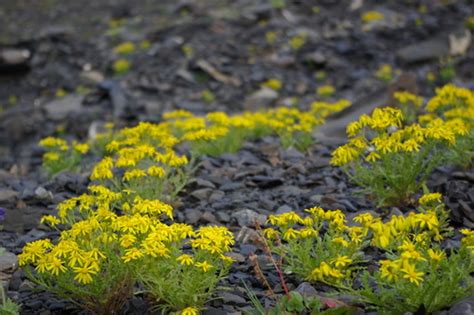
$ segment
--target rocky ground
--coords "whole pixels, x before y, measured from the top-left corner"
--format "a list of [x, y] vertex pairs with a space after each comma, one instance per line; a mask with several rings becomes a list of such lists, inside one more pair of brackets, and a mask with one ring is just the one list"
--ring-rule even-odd
[[[390, 103], [392, 93], [398, 89], [408, 89], [429, 97], [435, 86], [450, 81], [474, 89], [474, 50], [470, 34], [464, 27], [465, 18], [474, 14], [472, 1], [286, 1], [285, 7], [277, 8], [269, 1], [132, 1], [113, 0], [92, 2], [41, 0], [37, 1], [0, 1], [0, 17], [6, 26], [0, 30], [0, 206], [6, 212], [0, 243], [9, 253], [0, 258], [0, 275], [11, 298], [20, 303], [24, 314], [69, 314], [78, 312], [72, 304], [45, 293], [37, 293], [16, 267], [16, 256], [26, 242], [56, 235], [38, 223], [40, 216], [53, 212], [57, 202], [84, 192], [88, 183], [88, 174], [63, 173], [50, 181], [41, 171], [41, 151], [37, 145], [39, 139], [50, 134], [83, 140], [93, 135], [105, 121], [113, 121], [119, 126], [134, 124], [139, 120], [158, 121], [163, 112], [181, 107], [198, 114], [218, 110], [234, 112], [295, 103], [304, 108], [318, 98], [314, 89], [326, 83], [337, 88], [333, 99], [349, 98], [355, 105], [339, 117], [331, 119], [315, 136], [317, 143], [306, 153], [282, 149], [272, 137], [246, 144], [237, 154], [203, 159], [195, 178], [181, 194], [175, 210], [178, 221], [196, 225], [209, 224], [224, 224], [234, 231], [238, 240], [233, 255], [238, 261], [225, 281], [233, 290], [219, 294], [222, 298], [211, 303], [207, 314], [232, 314], [250, 307], [242, 282], [249, 283], [265, 303], [271, 303], [263, 295], [263, 286], [254, 276], [248, 257], [253, 252], [263, 261], [265, 256], [255, 240], [254, 219], [264, 222], [268, 215], [318, 205], [330, 209], [338, 208], [351, 215], [363, 210], [374, 210], [370, 200], [356, 194], [357, 190], [340, 170], [329, 165], [330, 152], [344, 139], [331, 137], [359, 112]], [[428, 183], [429, 188], [444, 193], [454, 224], [474, 228], [474, 170], [438, 169]], [[149, 47], [139, 48], [126, 58], [131, 62], [130, 71], [122, 75], [115, 75], [111, 64], [119, 58], [112, 48], [129, 40], [139, 44], [149, 40]], [[373, 75], [383, 64], [390, 64], [395, 73], [389, 84]], [[129, 304], [128, 314], [143, 314], [149, 311], [145, 301], [138, 297]], [[384, 20], [363, 24], [360, 15], [369, 10], [376, 10], [386, 15]], [[313, 287], [289, 278], [291, 287], [322, 294], [327, 288]], [[279, 92], [261, 88], [260, 83], [272, 78], [281, 80], [283, 87]], [[453, 307], [448, 314], [468, 314], [474, 303], [473, 299]], [[297, 51], [290, 46], [291, 39], [304, 33], [304, 45]], [[273, 270], [264, 270], [277, 293], [279, 282]], [[404, 210], [382, 209], [386, 215]], [[275, 34], [274, 42], [267, 39], [269, 31]], [[212, 98], [203, 97], [203, 91], [211, 91]]]

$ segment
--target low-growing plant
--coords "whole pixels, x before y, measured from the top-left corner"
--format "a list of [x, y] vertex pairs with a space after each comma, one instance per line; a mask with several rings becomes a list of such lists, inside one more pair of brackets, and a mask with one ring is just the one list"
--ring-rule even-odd
[[372, 115], [362, 115], [359, 120], [351, 123], [347, 127], [348, 143], [336, 149], [332, 154], [331, 164], [338, 166], [342, 166], [347, 175], [367, 193], [375, 199], [378, 205], [399, 205], [412, 202], [411, 196], [420, 190], [427, 178], [436, 167], [446, 162], [446, 152], [456, 144], [456, 139], [461, 136], [465, 136], [468, 132], [467, 126], [461, 121], [456, 120], [444, 121], [440, 119], [434, 119], [424, 126], [418, 124], [404, 125], [405, 118], [401, 110], [388, 107], [382, 109], [376, 108]]
[[368, 245], [366, 239], [367, 231], [359, 227], [350, 228], [345, 225], [345, 216], [340, 210], [328, 211], [316, 207], [305, 210], [310, 214], [305, 219], [293, 212], [270, 216], [268, 221], [279, 229], [268, 228], [263, 231], [264, 236], [268, 239], [271, 251], [283, 259], [284, 269], [287, 273], [296, 274], [299, 278], [314, 282], [318, 281], [337, 286], [342, 286], [351, 277], [355, 264], [362, 261], [363, 255], [362, 249]]
[[394, 92], [394, 98], [398, 101], [397, 107], [402, 110], [405, 121], [406, 124], [410, 124], [416, 122], [419, 113], [423, 104], [423, 98], [412, 93], [408, 92]]
[[[367, 304], [368, 310], [373, 309], [383, 314], [403, 314], [407, 312], [428, 312], [439, 311], [472, 294], [474, 289], [474, 280], [470, 274], [474, 271], [474, 232], [466, 229], [460, 231], [465, 235], [460, 249], [443, 250], [440, 243], [453, 232], [448, 223], [448, 215], [439, 193], [427, 193], [417, 200], [419, 205], [415, 211], [405, 215], [395, 215], [386, 221], [369, 213], [358, 214], [349, 224], [340, 211], [325, 211], [320, 208], [307, 209], [311, 216], [303, 218], [293, 212], [268, 217], [270, 222], [279, 228], [265, 228], [263, 242], [279, 260], [287, 273], [293, 273], [310, 281], [324, 282], [333, 286], [341, 293], [349, 294], [359, 302]], [[275, 308], [283, 314], [307, 310], [299, 297], [289, 304], [293, 295], [288, 294]], [[369, 245], [380, 250], [385, 258], [379, 261], [376, 269], [367, 267], [368, 260], [364, 265], [361, 250]], [[256, 296], [250, 297], [257, 310], [263, 310]], [[261, 278], [260, 273], [257, 269], [257, 278]]]
[[375, 77], [376, 78], [381, 81], [387, 83], [393, 80], [394, 78], [394, 72], [391, 65], [387, 64], [382, 64], [377, 70], [374, 75]]
[[456, 143], [446, 153], [449, 163], [460, 166], [465, 169], [471, 167], [474, 163], [474, 92], [468, 89], [454, 86], [449, 84], [437, 89], [436, 90], [436, 95], [426, 103], [426, 111], [429, 113], [420, 117], [420, 122], [424, 124], [428, 124], [435, 120], [440, 119], [444, 121], [466, 125], [467, 129], [466, 133], [458, 137]]
[[127, 55], [133, 53], [135, 50], [135, 44], [131, 42], [125, 42], [120, 44], [114, 48], [114, 52], [117, 54], [123, 55]]
[[267, 44], [271, 45], [275, 44], [276, 40], [277, 40], [277, 36], [276, 32], [270, 31], [265, 33], [265, 39], [267, 43]]
[[280, 80], [273, 78], [271, 79], [269, 79], [261, 84], [263, 86], [261, 87], [266, 87], [272, 89], [276, 91], [280, 90], [282, 87], [282, 83]]
[[439, 77], [443, 83], [447, 83], [452, 81], [456, 75], [456, 70], [454, 64], [454, 62], [450, 59], [443, 61], [440, 67], [439, 73]]
[[113, 62], [112, 68], [115, 74], [119, 75], [124, 74], [128, 72], [131, 66], [130, 62], [128, 60], [124, 59], [119, 59]]
[[303, 47], [305, 45], [307, 36], [305, 33], [301, 33], [297, 35], [290, 38], [289, 43], [290, 47], [295, 51], [297, 51]]
[[387, 254], [388, 259], [379, 261], [380, 268], [372, 274], [366, 271], [361, 275], [361, 289], [348, 291], [351, 295], [359, 297], [361, 302], [366, 303], [381, 314], [404, 314], [408, 312], [417, 312], [430, 313], [441, 310], [452, 305], [461, 299], [474, 294], [474, 281], [470, 274], [474, 269], [474, 261], [472, 253], [464, 247], [448, 255], [437, 247], [433, 246], [423, 249], [419, 249], [415, 247], [411, 250], [400, 250], [392, 254]]
[[[43, 217], [42, 221], [54, 227], [60, 226], [64, 228], [57, 243], [47, 240], [39, 240], [27, 244], [20, 255], [20, 263], [28, 277], [42, 288], [74, 302], [95, 314], [117, 314], [133, 293], [133, 287], [137, 280], [141, 282], [147, 292], [155, 301], [158, 307], [176, 311], [192, 308], [197, 312], [214, 292], [218, 281], [225, 276], [233, 259], [225, 256], [233, 242], [232, 234], [224, 227], [204, 227], [196, 231], [189, 225], [175, 223], [169, 224], [163, 223], [163, 219], [172, 219], [173, 215], [171, 206], [158, 200], [148, 200], [129, 190], [114, 192], [103, 186], [89, 186], [91, 193], [67, 200], [58, 206], [58, 217], [50, 215]], [[193, 249], [189, 252], [182, 249], [189, 246]]]
[[254, 307], [253, 310], [244, 313], [248, 315], [287, 315], [300, 314], [343, 315], [347, 315], [355, 313], [354, 309], [349, 307], [341, 306], [326, 308], [324, 304], [319, 297], [307, 296], [303, 295], [296, 291], [292, 291], [287, 295], [282, 296], [272, 308], [265, 308], [261, 303], [253, 292], [247, 287], [247, 295], [248, 295]]
[[383, 13], [376, 11], [368, 11], [363, 14], [362, 13], [361, 19], [363, 23], [368, 23], [376, 21], [384, 20], [385, 17]]
[[51, 177], [52, 176], [66, 170], [71, 171], [78, 171], [83, 158], [89, 151], [89, 145], [86, 143], [80, 143], [74, 142], [70, 145], [63, 139], [52, 137], [47, 137], [40, 141], [39, 145], [46, 149], [46, 153], [43, 156], [43, 167]]
[[201, 97], [204, 102], [209, 103], [213, 103], [215, 100], [215, 95], [211, 91], [206, 89], [201, 92]]
[[[149, 234], [143, 242], [130, 247], [129, 251], [136, 251], [138, 258], [134, 261], [134, 265], [137, 278], [154, 301], [157, 308], [170, 311], [180, 311], [192, 306], [196, 311], [201, 310], [215, 291], [219, 282], [226, 276], [233, 260], [224, 254], [230, 251], [230, 246], [234, 243], [232, 233], [224, 227], [202, 227], [194, 233], [191, 227], [183, 224], [175, 224], [166, 229], [161, 229]], [[182, 248], [190, 245], [191, 250], [186, 253]]]
[[355, 219], [373, 232], [372, 244], [384, 250], [386, 259], [380, 260], [377, 269], [373, 272], [363, 271], [360, 277], [360, 284], [357, 288], [351, 287], [343, 291], [358, 298], [360, 302], [368, 303], [369, 309], [374, 309], [383, 314], [403, 314], [407, 312], [425, 312], [430, 313], [441, 310], [474, 292], [474, 280], [470, 275], [474, 270], [474, 256], [470, 245], [469, 234], [473, 233], [468, 230], [463, 230], [466, 236], [463, 240], [463, 245], [460, 249], [448, 251], [442, 250], [440, 243], [446, 236], [450, 235], [451, 230], [448, 226], [448, 214], [441, 202], [441, 195], [438, 193], [424, 194], [419, 200], [418, 213], [411, 213], [405, 217], [399, 216], [393, 216], [388, 222], [383, 223], [369, 215], [362, 215]]
[[335, 90], [334, 86], [330, 85], [321, 85], [323, 86], [319, 86], [316, 90], [316, 94], [321, 97], [329, 97], [334, 95], [335, 91]]
[[470, 16], [466, 18], [465, 23], [465, 27], [470, 30], [473, 31], [474, 31], [474, 16]]

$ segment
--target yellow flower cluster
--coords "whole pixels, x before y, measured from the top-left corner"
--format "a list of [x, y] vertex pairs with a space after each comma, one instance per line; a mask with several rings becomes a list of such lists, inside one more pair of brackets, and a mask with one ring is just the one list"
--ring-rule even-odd
[[416, 107], [414, 108], [419, 108], [422, 106], [423, 102], [423, 98], [414, 94], [405, 91], [403, 92], [395, 92], [394, 94], [394, 98], [403, 105], [410, 105]]
[[88, 153], [90, 149], [89, 144], [74, 142], [70, 145], [63, 139], [52, 137], [43, 138], [38, 144], [47, 150], [43, 157], [43, 166], [47, 169], [50, 174], [54, 174], [65, 169], [71, 169], [75, 167], [80, 163], [82, 156]]
[[402, 245], [398, 247], [398, 255], [394, 259], [380, 260], [380, 276], [391, 282], [395, 282], [405, 280], [418, 286], [423, 282], [425, 273], [420, 270], [430, 270], [429, 266], [424, 266], [427, 264], [436, 267], [442, 260], [446, 259], [446, 253], [437, 248], [421, 248], [415, 243], [408, 241], [404, 241]]
[[[420, 285], [423, 280], [424, 272], [418, 271], [436, 267], [438, 263], [446, 258], [446, 253], [440, 250], [438, 245], [450, 231], [447, 225], [448, 214], [441, 203], [441, 195], [437, 193], [431, 193], [421, 196], [418, 202], [422, 205], [418, 212], [411, 212], [407, 215], [393, 216], [386, 221], [369, 213], [362, 213], [353, 218], [351, 223], [347, 223], [345, 216], [340, 210], [330, 210], [326, 211], [318, 207], [311, 208], [306, 210], [310, 215], [303, 218], [295, 212], [291, 212], [270, 216], [268, 222], [278, 228], [266, 228], [263, 233], [268, 240], [276, 240], [277, 247], [271, 248], [277, 253], [284, 256], [287, 262], [289, 270], [295, 272], [307, 280], [324, 282], [337, 286], [341, 281], [350, 279], [355, 264], [361, 261], [358, 255], [363, 248], [369, 244], [396, 255], [380, 261], [380, 273], [382, 277], [392, 281], [406, 280], [416, 285]], [[466, 229], [460, 231], [465, 235], [462, 241], [464, 247], [474, 250], [474, 232]], [[280, 238], [285, 242], [281, 243]]]
[[[58, 217], [50, 215], [43, 217], [42, 222], [55, 226], [62, 225], [68, 228], [60, 232], [59, 240], [55, 243], [48, 239], [27, 243], [19, 257], [19, 263], [27, 272], [31, 266], [36, 274], [29, 273], [32, 279], [43, 285], [54, 285], [63, 294], [80, 300], [88, 295], [99, 294], [93, 290], [89, 292], [87, 288], [102, 287], [108, 291], [107, 281], [114, 281], [109, 286], [124, 285], [133, 278], [134, 268], [139, 268], [144, 263], [155, 265], [164, 264], [168, 273], [172, 265], [178, 272], [188, 272], [190, 278], [200, 273], [215, 277], [214, 273], [228, 268], [233, 262], [232, 257], [226, 256], [234, 242], [232, 233], [226, 227], [208, 226], [195, 230], [190, 225], [178, 223], [164, 224], [162, 218], [173, 219], [173, 210], [171, 206], [158, 200], [147, 200], [128, 190], [115, 192], [104, 186], [94, 185], [89, 187], [90, 192], [64, 201], [58, 205]], [[189, 301], [189, 308], [184, 308], [183, 313], [196, 314], [204, 301], [196, 302]]]
[[347, 127], [347, 133], [350, 138], [347, 144], [339, 147], [333, 152], [332, 157], [331, 164], [338, 166], [342, 166], [356, 160], [363, 159], [368, 162], [373, 162], [378, 160], [388, 154], [403, 152], [416, 152], [420, 151], [422, 147], [436, 141], [450, 145], [455, 144], [457, 137], [464, 136], [469, 132], [468, 126], [461, 119], [454, 119], [447, 121], [440, 119], [435, 119], [431, 121], [425, 126], [416, 123], [408, 126], [403, 126], [404, 117], [402, 111], [394, 108], [387, 107], [381, 109], [377, 108], [371, 115], [362, 115], [359, 120], [351, 123]]
[[451, 84], [436, 89], [436, 95], [427, 102], [426, 109], [429, 114], [419, 118], [423, 122], [430, 121], [439, 117], [445, 120], [458, 119], [462, 120], [469, 124], [470, 129], [474, 126], [474, 91], [465, 88], [457, 87]]
[[367, 23], [374, 21], [379, 21], [384, 19], [385, 18], [384, 14], [381, 13], [377, 11], [366, 11], [361, 17], [362, 22]]

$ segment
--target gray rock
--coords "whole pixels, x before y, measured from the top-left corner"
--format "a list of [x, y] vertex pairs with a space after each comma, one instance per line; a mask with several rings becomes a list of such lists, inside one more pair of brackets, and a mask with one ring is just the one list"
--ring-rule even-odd
[[196, 224], [200, 218], [201, 217], [201, 213], [199, 210], [191, 209], [187, 209], [186, 208], [185, 213], [186, 222], [190, 224]]
[[216, 202], [220, 200], [225, 196], [225, 192], [218, 190], [214, 190], [216, 191], [213, 191], [209, 198], [209, 202], [211, 203]]
[[232, 293], [226, 292], [224, 292], [220, 294], [220, 298], [222, 299], [224, 303], [241, 304], [245, 304], [247, 303], [245, 299], [242, 297], [238, 295]]
[[292, 211], [292, 208], [286, 204], [283, 205], [279, 207], [278, 208], [276, 212], [276, 214], [280, 214], [287, 213]]
[[93, 71], [84, 71], [80, 73], [80, 78], [86, 83], [95, 85], [103, 81], [104, 79], [104, 75], [101, 73], [97, 71], [91, 70]]
[[0, 65], [4, 64], [12, 66], [23, 65], [28, 62], [29, 58], [31, 57], [31, 53], [30, 51], [26, 49], [16, 48], [7, 48], [0, 51]]
[[68, 95], [62, 98], [56, 99], [46, 104], [44, 107], [47, 115], [50, 119], [59, 121], [64, 119], [73, 113], [77, 113], [81, 111], [81, 106], [84, 96], [82, 95]]
[[459, 55], [464, 55], [469, 48], [470, 44], [471, 46], [472, 35], [470, 31], [466, 29], [464, 29], [457, 32], [453, 32], [453, 33], [449, 35], [448, 40], [449, 38], [450, 54], [454, 56]]
[[398, 50], [396, 54], [400, 61], [407, 64], [427, 61], [432, 60], [436, 60], [442, 57], [449, 55], [450, 51], [450, 46], [448, 40], [440, 37], [440, 38], [431, 39], [413, 44], [409, 45]]
[[228, 256], [232, 258], [237, 262], [245, 262], [246, 258], [242, 255], [243, 254], [237, 253], [232, 252], [225, 255]]
[[193, 191], [191, 194], [192, 196], [201, 201], [207, 200], [211, 194], [212, 193], [212, 189], [208, 188], [203, 188]]
[[230, 222], [230, 216], [227, 212], [223, 211], [218, 211], [216, 214], [217, 219], [221, 222], [226, 223]]
[[213, 214], [209, 211], [206, 211], [201, 215], [201, 219], [206, 222], [213, 224], [217, 224], [219, 223], [216, 219], [215, 215]]
[[258, 213], [252, 210], [248, 209], [243, 209], [232, 214], [232, 218], [236, 219], [240, 227], [249, 227], [253, 226], [257, 223], [259, 224], [263, 224], [267, 221], [267, 216]]
[[252, 243], [253, 243], [259, 240], [259, 234], [253, 229], [246, 227], [242, 227], [235, 237], [236, 241], [241, 243], [242, 244], [251, 242]]
[[19, 194], [18, 192], [10, 189], [0, 189], [0, 203], [11, 203], [15, 201]]
[[283, 184], [283, 179], [278, 177], [267, 176], [261, 175], [257, 175], [249, 178], [251, 182], [257, 185], [258, 187], [263, 188], [271, 188]]
[[313, 63], [317, 65], [321, 65], [325, 64], [327, 60], [325, 56], [319, 51], [316, 51], [305, 55], [304, 61], [309, 63]]
[[249, 244], [242, 244], [240, 247], [240, 253], [245, 256], [247, 256], [251, 254], [256, 252], [257, 248], [256, 246]]
[[209, 188], [216, 188], [216, 186], [211, 182], [210, 181], [199, 178], [196, 178], [195, 182], [198, 187]]
[[18, 259], [16, 255], [10, 252], [4, 252], [0, 257], [0, 272], [6, 272], [11, 273], [17, 269], [18, 265]]
[[48, 234], [43, 231], [37, 230], [38, 229], [33, 229], [26, 234], [18, 238], [18, 247], [21, 247], [26, 243], [38, 240], [43, 238]]
[[474, 314], [474, 297], [470, 297], [461, 301], [456, 304], [448, 311], [448, 315], [470, 315]]
[[45, 187], [40, 186], [36, 188], [34, 192], [36, 198], [37, 198], [41, 200], [50, 200], [53, 198], [53, 194], [49, 191], [44, 188]]
[[311, 286], [311, 284], [307, 282], [303, 282], [294, 290], [299, 293], [303, 296], [309, 297], [313, 297], [318, 295], [316, 290], [315, 288]]
[[278, 98], [278, 92], [272, 89], [264, 87], [250, 95], [244, 102], [244, 108], [248, 110], [255, 110], [261, 108], [263, 108], [269, 105]]

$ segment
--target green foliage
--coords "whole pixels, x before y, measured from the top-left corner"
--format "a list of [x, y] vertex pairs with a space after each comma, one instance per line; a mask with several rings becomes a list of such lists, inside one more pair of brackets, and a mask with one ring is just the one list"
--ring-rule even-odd
[[469, 273], [474, 272], [474, 261], [472, 253], [468, 249], [464, 248], [454, 252], [447, 258], [443, 258], [437, 263], [430, 261], [423, 261], [417, 264], [417, 271], [423, 273], [423, 281], [418, 285], [405, 279], [401, 279], [393, 281], [388, 280], [378, 269], [372, 276], [369, 272], [365, 271], [361, 278], [362, 288], [354, 290], [349, 290], [348, 293], [359, 298], [361, 302], [367, 303], [371, 309], [372, 308], [381, 314], [404, 314], [408, 312], [414, 313], [419, 312], [429, 313], [442, 310], [452, 305], [461, 299], [470, 296], [474, 295], [474, 281]]
[[211, 91], [206, 89], [207, 90], [202, 91], [201, 96], [202, 100], [207, 103], [213, 103], [215, 100], [215, 96]]
[[375, 77], [379, 80], [383, 82], [387, 83], [393, 80], [394, 78], [394, 74], [391, 65], [387, 64], [384, 64], [380, 66], [380, 67], [375, 73]]
[[[264, 234], [269, 240], [269, 246], [272, 252], [283, 259], [285, 272], [296, 274], [299, 278], [315, 282], [320, 281], [331, 285], [338, 286], [350, 279], [355, 264], [361, 261], [363, 255], [362, 250], [367, 244], [360, 232], [355, 229], [346, 229], [344, 224], [345, 218], [340, 210], [328, 211], [316, 207], [306, 210], [311, 215], [303, 219], [293, 212], [270, 216], [269, 221], [278, 227], [278, 231], [271, 228], [264, 230]], [[296, 224], [304, 225], [302, 229], [295, 229]], [[320, 232], [324, 225], [325, 233]]]
[[270, 3], [273, 8], [278, 9], [282, 9], [286, 7], [286, 1], [284, 0], [269, 0]]
[[424, 146], [419, 152], [411, 152], [395, 153], [382, 155], [380, 159], [368, 165], [364, 163], [354, 163], [352, 170], [345, 170], [352, 181], [362, 188], [362, 192], [367, 194], [376, 201], [379, 206], [388, 205], [401, 205], [411, 203], [411, 197], [415, 193], [420, 191], [428, 177], [436, 167], [442, 164], [444, 155], [442, 149], [438, 149], [434, 144]]
[[248, 315], [290, 315], [294, 314], [329, 315], [347, 315], [355, 313], [355, 309], [349, 307], [343, 306], [325, 309], [324, 304], [318, 296], [308, 296], [302, 295], [296, 291], [292, 291], [278, 299], [275, 305], [269, 309], [265, 309], [253, 292], [245, 285], [249, 297], [252, 302], [254, 309], [245, 313]]
[[135, 265], [136, 269], [136, 275], [138, 279], [159, 309], [164, 310], [181, 310], [191, 305], [199, 309], [203, 308], [205, 302], [209, 300], [212, 295], [216, 290], [219, 282], [227, 275], [230, 265], [222, 260], [218, 254], [213, 254], [207, 251], [201, 250], [195, 251], [193, 261], [204, 261], [209, 264], [210, 270], [202, 270], [191, 263], [187, 265], [179, 260], [180, 251], [176, 250], [170, 254], [175, 259], [159, 259], [151, 257], [142, 259]]
[[86, 143], [80, 143], [74, 142], [70, 145], [64, 140], [59, 138], [49, 137], [40, 141], [39, 145], [47, 150], [43, 157], [43, 166], [49, 175], [53, 176], [63, 171], [79, 171], [83, 157], [89, 152], [89, 145]]

